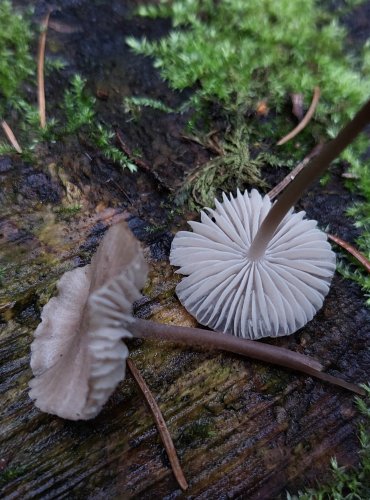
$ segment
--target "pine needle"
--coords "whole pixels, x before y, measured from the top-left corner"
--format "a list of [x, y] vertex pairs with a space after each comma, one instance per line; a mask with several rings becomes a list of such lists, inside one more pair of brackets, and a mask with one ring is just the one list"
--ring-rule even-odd
[[16, 151], [20, 154], [22, 153], [22, 150], [12, 130], [5, 120], [1, 120], [1, 125], [9, 141]]
[[328, 238], [343, 248], [349, 253], [354, 256], [359, 263], [370, 273], [370, 261], [354, 247], [350, 244], [337, 236], [329, 234], [327, 234]]
[[45, 128], [46, 124], [46, 107], [45, 96], [44, 73], [45, 49], [46, 41], [46, 37], [50, 14], [51, 14], [51, 11], [48, 11], [41, 23], [41, 31], [39, 39], [37, 66], [38, 97], [39, 114], [40, 120], [40, 124], [41, 128]]
[[133, 361], [127, 358], [127, 365], [134, 379], [141, 391], [145, 399], [148, 404], [167, 453], [175, 477], [182, 490], [186, 490], [188, 488], [188, 484], [183, 473], [174, 445], [161, 411], [145, 381]]

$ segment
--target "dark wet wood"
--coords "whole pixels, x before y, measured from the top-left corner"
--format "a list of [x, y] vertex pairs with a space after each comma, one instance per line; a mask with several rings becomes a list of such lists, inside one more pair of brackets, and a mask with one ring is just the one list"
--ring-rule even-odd
[[[179, 279], [167, 261], [172, 232], [184, 226], [189, 214], [174, 212], [166, 190], [144, 173], [129, 175], [107, 162], [76, 138], [38, 151], [38, 164], [24, 164], [18, 157], [0, 158], [1, 289], [0, 294], [0, 494], [1, 498], [189, 498], [212, 499], [243, 497], [248, 499], [285, 498], [286, 489], [293, 493], [327, 477], [330, 456], [336, 455], [340, 464], [356, 464], [358, 457], [357, 427], [359, 419], [350, 393], [304, 376], [228, 354], [217, 354], [157, 341], [130, 341], [131, 354], [157, 400], [173, 438], [190, 489], [183, 494], [173, 476], [152, 418], [130, 377], [121, 383], [101, 414], [90, 422], [68, 422], [39, 412], [28, 398], [29, 348], [42, 306], [55, 291], [55, 283], [64, 271], [88, 262], [106, 228], [123, 216], [144, 246], [152, 271], [142, 299], [134, 308], [139, 317], [182, 325], [196, 325], [174, 297], [174, 289]], [[48, 33], [55, 49], [67, 51], [74, 69], [86, 73], [90, 67], [91, 86], [106, 83], [109, 98], [99, 102], [101, 115], [118, 124], [131, 148], [141, 146], [145, 160], [170, 189], [184, 177], [183, 163], [189, 171], [207, 158], [203, 148], [180, 139], [179, 130], [185, 122], [150, 111], [140, 123], [128, 122], [117, 103], [130, 92], [172, 99], [146, 61], [137, 61], [122, 44], [124, 34], [158, 34], [167, 24], [129, 20], [127, 3], [116, 0], [97, 13], [89, 2], [67, 1], [54, 20], [82, 28], [82, 33]], [[273, 342], [310, 355], [323, 363], [328, 372], [356, 383], [367, 381], [370, 358], [370, 316], [359, 287], [336, 275], [323, 309], [302, 331]], [[299, 203], [311, 217], [318, 219], [323, 228], [329, 222], [333, 231], [350, 242], [357, 235], [344, 215], [345, 205], [352, 201], [338, 173], [325, 188], [317, 186]], [[50, 93], [53, 82], [46, 81], [47, 109], [52, 110]], [[284, 172], [276, 173], [274, 183], [284, 178]]]

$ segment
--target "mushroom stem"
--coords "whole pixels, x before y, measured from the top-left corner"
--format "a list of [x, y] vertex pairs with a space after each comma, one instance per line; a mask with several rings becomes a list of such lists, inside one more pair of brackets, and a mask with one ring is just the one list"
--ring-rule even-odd
[[364, 391], [358, 386], [322, 372], [323, 366], [317, 361], [309, 357], [284, 348], [264, 343], [243, 339], [212, 331], [202, 329], [185, 327], [157, 323], [150, 321], [135, 318], [130, 328], [131, 332], [137, 337], [149, 339], [158, 339], [183, 343], [188, 345], [204, 347], [231, 352], [298, 371], [322, 380], [344, 388], [357, 394], [364, 395]]
[[255, 236], [249, 249], [248, 257], [253, 260], [257, 260], [263, 256], [269, 242], [273, 236], [278, 226], [289, 210], [301, 196], [304, 191], [315, 179], [321, 175], [330, 164], [356, 137], [370, 121], [370, 101], [368, 101], [355, 116], [339, 133], [334, 139], [323, 147], [321, 151], [297, 176], [286, 189], [282, 195], [271, 209], [262, 223]]

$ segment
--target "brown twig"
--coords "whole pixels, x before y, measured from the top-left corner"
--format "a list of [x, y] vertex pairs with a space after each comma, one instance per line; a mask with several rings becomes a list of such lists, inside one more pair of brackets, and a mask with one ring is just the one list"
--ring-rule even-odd
[[143, 160], [139, 158], [134, 156], [130, 148], [126, 143], [123, 138], [122, 133], [118, 130], [116, 130], [116, 136], [118, 144], [127, 157], [138, 167], [146, 172], [151, 173], [149, 174], [153, 175], [153, 172], [151, 167]]
[[48, 11], [41, 23], [41, 31], [39, 39], [38, 53], [37, 62], [37, 71], [38, 93], [38, 102], [39, 110], [40, 124], [41, 128], [45, 128], [46, 124], [46, 106], [45, 97], [44, 74], [44, 67], [45, 53], [46, 37], [50, 14], [51, 14], [51, 11]]
[[199, 138], [193, 135], [180, 134], [180, 137], [190, 142], [193, 142], [214, 153], [220, 156], [224, 156], [225, 152], [218, 142], [213, 138], [220, 130], [213, 130], [207, 134], [205, 141], [203, 141]]
[[315, 87], [314, 92], [313, 98], [310, 106], [306, 114], [300, 123], [289, 133], [277, 142], [277, 145], [282, 145], [287, 142], [293, 138], [306, 127], [309, 122], [313, 116], [319, 100], [320, 96], [320, 91], [319, 87]]
[[370, 273], [370, 261], [354, 247], [347, 242], [336, 236], [335, 235], [327, 234], [328, 238], [346, 250], [357, 259], [360, 264]]
[[322, 144], [318, 144], [284, 179], [271, 190], [267, 193], [271, 200], [275, 199], [278, 194], [285, 189], [285, 188], [298, 174], [310, 161], [310, 160], [318, 154], [322, 148]]
[[182, 490], [186, 490], [188, 488], [188, 484], [186, 480], [179, 461], [177, 455], [174, 445], [161, 411], [145, 381], [132, 360], [128, 359], [127, 364], [134, 379], [141, 391], [152, 412], [153, 417], [167, 453], [168, 455], [171, 466], [176, 479]]
[[116, 139], [119, 146], [132, 163], [133, 163], [140, 169], [145, 172], [150, 176], [164, 188], [168, 191], [168, 186], [165, 185], [163, 181], [153, 169], [145, 161], [140, 158], [136, 157], [131, 150], [131, 149], [125, 142], [121, 132], [118, 130], [116, 130]]
[[12, 130], [5, 120], [1, 120], [1, 125], [9, 141], [16, 151], [20, 154], [22, 153], [22, 150]]

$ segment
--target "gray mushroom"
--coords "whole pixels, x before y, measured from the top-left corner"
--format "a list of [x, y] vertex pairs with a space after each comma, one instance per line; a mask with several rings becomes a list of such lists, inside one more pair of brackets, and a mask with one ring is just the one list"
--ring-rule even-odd
[[125, 376], [125, 361], [128, 355], [128, 349], [121, 339], [133, 337], [128, 328], [132, 321], [131, 310], [132, 302], [140, 297], [140, 291], [146, 280], [147, 268], [138, 242], [122, 222], [109, 228], [90, 265], [65, 273], [58, 283], [58, 296], [51, 299], [43, 309], [41, 316], [42, 320], [35, 333], [35, 338], [31, 347], [31, 366], [34, 376], [30, 383], [31, 390], [29, 394], [39, 409], [70, 420], [89, 419], [97, 415], [117, 385]]
[[178, 272], [186, 276], [175, 289], [179, 299], [186, 309], [202, 324], [219, 331], [251, 339], [269, 336], [287, 335], [294, 332], [306, 324], [322, 306], [335, 270], [335, 257], [324, 233], [317, 229], [317, 222], [304, 219], [304, 212], [295, 213], [291, 208], [310, 183], [319, 176], [364, 127], [370, 121], [370, 100], [335, 139], [326, 145], [322, 150], [292, 182], [276, 203], [272, 206], [268, 196], [263, 197], [255, 190], [241, 194], [238, 189], [236, 197], [223, 195], [223, 204], [215, 200], [216, 208], [201, 212], [201, 222], [189, 222], [193, 232], [181, 231], [174, 238], [171, 250], [170, 263], [179, 267]]

